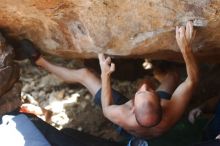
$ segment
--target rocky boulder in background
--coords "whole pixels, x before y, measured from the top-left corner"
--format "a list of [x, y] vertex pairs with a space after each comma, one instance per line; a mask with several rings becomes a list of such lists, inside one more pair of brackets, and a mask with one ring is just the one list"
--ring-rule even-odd
[[10, 112], [14, 110], [20, 106], [21, 104], [20, 93], [21, 95], [21, 84], [18, 80], [20, 76], [19, 68], [18, 66], [13, 60], [14, 55], [13, 54], [13, 50], [10, 46], [6, 44], [5, 40], [0, 33], [0, 115]]
[[187, 20], [193, 20], [198, 29], [197, 37], [193, 45], [197, 55], [201, 60], [206, 61], [219, 62], [218, 56], [220, 55], [220, 0], [128, 0], [39, 0], [0, 0], [0, 28], [4, 31], [7, 36], [17, 39], [27, 38], [33, 41], [42, 51], [67, 58], [94, 58], [98, 52], [104, 52], [108, 54], [126, 57], [144, 57], [156, 59], [176, 60], [180, 60], [181, 56], [177, 47], [175, 40], [175, 34], [174, 30], [176, 25], [184, 25]]

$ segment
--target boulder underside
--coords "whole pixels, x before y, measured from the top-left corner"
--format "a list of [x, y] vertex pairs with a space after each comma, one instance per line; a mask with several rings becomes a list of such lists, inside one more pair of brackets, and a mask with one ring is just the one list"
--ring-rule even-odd
[[34, 0], [0, 0], [0, 27], [7, 37], [18, 40], [25, 38], [32, 40], [42, 51], [51, 54], [60, 56], [66, 58], [95, 58], [97, 53], [102, 52], [112, 55], [129, 58], [133, 58], [137, 57], [142, 58], [160, 59], [180, 61], [182, 58], [175, 40], [175, 26], [180, 25], [185, 25], [188, 20], [192, 20], [197, 30], [197, 35], [193, 45], [194, 51], [199, 59], [205, 62], [219, 62], [218, 56], [220, 55], [220, 0], [134, 0], [136, 1], [126, 0], [121, 1], [115, 0]]

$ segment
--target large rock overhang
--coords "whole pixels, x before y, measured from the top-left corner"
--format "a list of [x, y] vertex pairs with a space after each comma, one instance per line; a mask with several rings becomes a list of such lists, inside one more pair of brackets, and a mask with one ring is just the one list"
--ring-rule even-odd
[[206, 62], [212, 62], [216, 63], [220, 62], [219, 56], [220, 54], [220, 0], [133, 0], [135, 1], [127, 0], [120, 1], [118, 0], [38, 0], [0, 0], [0, 27], [8, 37], [19, 40], [25, 38], [32, 40], [42, 51], [51, 54], [60, 56], [66, 58], [95, 58], [97, 53], [102, 52], [112, 55], [128, 58], [145, 58], [181, 61], [182, 58], [175, 40], [175, 26], [179, 25], [183, 25], [189, 20], [193, 20], [194, 24], [197, 28], [197, 35], [193, 45], [193, 49], [199, 60]]

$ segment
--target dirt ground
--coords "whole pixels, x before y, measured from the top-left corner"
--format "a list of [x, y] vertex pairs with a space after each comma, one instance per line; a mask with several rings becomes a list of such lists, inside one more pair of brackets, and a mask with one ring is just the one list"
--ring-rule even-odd
[[[52, 116], [50, 124], [54, 126], [59, 129], [67, 127], [76, 129], [97, 136], [109, 139], [117, 140], [121, 140], [121, 138], [115, 131], [112, 124], [106, 119], [103, 116], [101, 109], [94, 104], [93, 98], [90, 94], [87, 89], [82, 86], [78, 84], [68, 84], [63, 82], [53, 75], [47, 72], [42, 69], [32, 65], [28, 62], [24, 61], [20, 62], [21, 68], [21, 81], [23, 82], [22, 97], [25, 102], [31, 102], [31, 103], [45, 108], [53, 111], [53, 116]], [[220, 72], [219, 65], [212, 65], [202, 64], [201, 67], [200, 83], [187, 110], [188, 111], [193, 107], [201, 103], [208, 98], [217, 95], [219, 90], [220, 84], [218, 76]], [[129, 97], [133, 96], [140, 80], [138, 79], [134, 81], [125, 81], [113, 80], [113, 87], [122, 92], [125, 96]], [[61, 59], [51, 60], [50, 58], [48, 59], [59, 65], [64, 66], [75, 69], [83, 67], [83, 62], [78, 60], [70, 61], [66, 61]], [[184, 72], [181, 77], [184, 79]]]

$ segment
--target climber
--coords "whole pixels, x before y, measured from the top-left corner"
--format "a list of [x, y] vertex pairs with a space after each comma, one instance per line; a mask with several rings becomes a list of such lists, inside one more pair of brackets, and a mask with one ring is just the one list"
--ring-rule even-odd
[[129, 139], [134, 136], [136, 137], [149, 138], [155, 137], [161, 135], [173, 126], [181, 117], [190, 100], [198, 81], [198, 67], [192, 51], [191, 44], [195, 33], [192, 22], [188, 22], [186, 27], [176, 27], [176, 40], [186, 64], [187, 78], [179, 86], [179, 75], [175, 69], [168, 71], [161, 79], [161, 84], [155, 91], [148, 81], [144, 82], [132, 99], [128, 99], [115, 90], [111, 88], [110, 82], [111, 76], [115, 69], [114, 63], [112, 63], [110, 57], [105, 58], [103, 54], [98, 54], [101, 70], [101, 79], [96, 76], [93, 72], [86, 68], [78, 69], [69, 69], [52, 64], [42, 57], [33, 44], [28, 40], [21, 41], [21, 45], [23, 50], [33, 63], [56, 75], [67, 83], [80, 83], [86, 87], [94, 97], [95, 103], [102, 107], [104, 115], [108, 119], [115, 124], [119, 126], [118, 130], [122, 135], [126, 135]]

